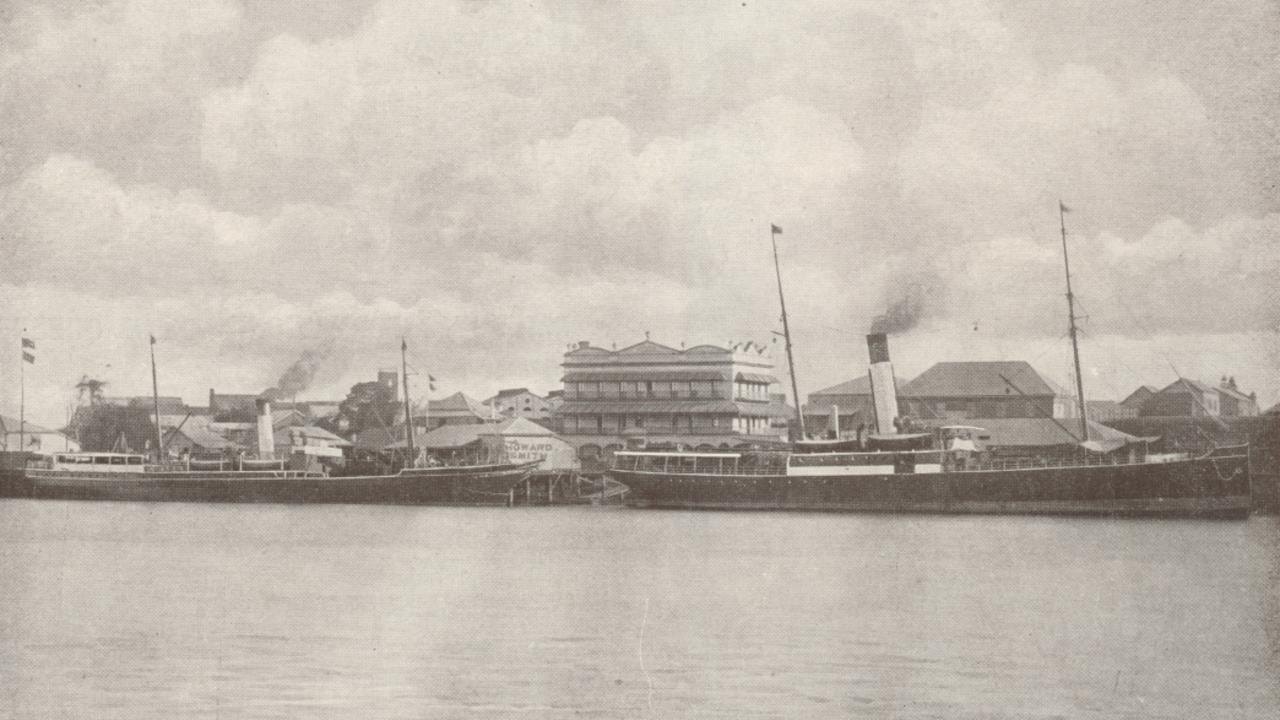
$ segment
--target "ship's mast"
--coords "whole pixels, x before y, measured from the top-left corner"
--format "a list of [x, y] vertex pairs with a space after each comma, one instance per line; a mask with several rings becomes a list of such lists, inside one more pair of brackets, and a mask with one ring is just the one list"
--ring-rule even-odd
[[1065, 228], [1065, 217], [1066, 207], [1060, 200], [1059, 204], [1060, 214], [1060, 225], [1064, 255], [1064, 267], [1065, 271], [1069, 317], [1069, 333], [1072, 345], [1074, 362], [1076, 388], [1079, 405], [1081, 441], [1089, 441], [1087, 417], [1078, 344], [1078, 334], [1074, 309], [1074, 298], [1071, 286], [1067, 240]]
[[407, 362], [406, 358], [407, 348], [407, 342], [402, 336], [402, 386], [404, 394], [404, 407], [406, 431], [406, 446], [409, 458], [407, 467], [414, 467], [416, 463], [416, 454], [414, 446], [411, 408], [409, 388], [407, 373]]
[[771, 238], [783, 325], [785, 346], [795, 408], [796, 430], [794, 438], [804, 440], [804, 424], [793, 356], [791, 339], [779, 266], [776, 236], [782, 233], [782, 229], [776, 225], [771, 225]]
[[163, 462], [163, 451], [160, 424], [160, 417], [158, 397], [158, 387], [155, 357], [155, 350], [156, 340], [153, 334], [150, 337], [150, 351], [151, 367], [153, 383], [153, 405], [155, 425], [156, 459], [157, 463]]

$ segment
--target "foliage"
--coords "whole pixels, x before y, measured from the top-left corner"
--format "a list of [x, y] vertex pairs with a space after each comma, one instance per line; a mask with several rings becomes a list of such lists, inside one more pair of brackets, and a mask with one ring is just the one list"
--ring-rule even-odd
[[357, 383], [351, 389], [348, 395], [339, 406], [339, 415], [347, 421], [348, 430], [353, 434], [376, 428], [388, 428], [393, 425], [401, 406], [395, 399], [392, 390], [384, 384], [374, 381]]
[[148, 448], [155, 438], [155, 430], [149, 412], [143, 407], [99, 404], [78, 409], [67, 432], [79, 441], [83, 450], [104, 452], [117, 449], [122, 436], [124, 445], [129, 451], [140, 452]]

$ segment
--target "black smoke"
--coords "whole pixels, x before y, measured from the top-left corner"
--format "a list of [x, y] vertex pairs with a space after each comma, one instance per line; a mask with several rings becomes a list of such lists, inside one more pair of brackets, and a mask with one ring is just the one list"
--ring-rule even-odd
[[941, 303], [941, 297], [946, 287], [936, 275], [927, 274], [903, 278], [899, 280], [890, 282], [887, 293], [885, 313], [876, 317], [871, 324], [870, 333], [901, 334], [913, 329], [921, 321], [937, 311]]

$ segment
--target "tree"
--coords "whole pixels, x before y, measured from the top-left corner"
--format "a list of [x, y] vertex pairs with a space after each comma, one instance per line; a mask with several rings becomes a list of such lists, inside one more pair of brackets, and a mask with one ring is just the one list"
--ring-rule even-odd
[[135, 406], [121, 406], [100, 404], [78, 409], [68, 429], [86, 451], [107, 452], [117, 448], [123, 437], [123, 445], [130, 451], [139, 452], [145, 449], [154, 441], [155, 435], [154, 425], [146, 408]]
[[388, 428], [393, 425], [401, 406], [395, 399], [391, 389], [384, 384], [374, 381], [357, 383], [351, 389], [348, 395], [339, 406], [339, 416], [346, 419], [348, 429], [353, 435], [366, 430], [381, 428]]
[[77, 389], [80, 404], [84, 405], [93, 406], [100, 404], [103, 399], [103, 395], [107, 382], [105, 381], [93, 378], [87, 375], [82, 375], [82, 378], [76, 383], [75, 388]]

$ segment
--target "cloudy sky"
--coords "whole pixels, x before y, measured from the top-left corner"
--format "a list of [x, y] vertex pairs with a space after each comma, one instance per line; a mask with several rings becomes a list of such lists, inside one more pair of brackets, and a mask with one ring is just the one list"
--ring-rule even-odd
[[767, 228], [778, 223], [802, 394], [865, 372], [864, 331], [903, 292], [920, 301], [921, 321], [893, 341], [899, 372], [909, 377], [938, 360], [1024, 358], [1065, 384], [1069, 371], [1057, 201], [1066, 201], [1076, 289], [1082, 305], [1087, 393], [1119, 399], [1139, 383], [1165, 384], [1180, 374], [1213, 382], [1228, 373], [1267, 404], [1280, 400], [1280, 139], [1280, 12], [1272, 1], [1040, 2], [986, 0], [841, 2], [500, 3], [391, 0], [333, 3], [214, 0], [11, 0], [0, 5], [0, 340], [0, 408], [16, 411], [18, 338], [24, 326], [40, 348], [27, 380], [32, 419], [57, 425], [82, 373], [107, 378], [111, 394], [148, 393], [147, 333], [158, 336], [162, 392], [200, 402], [210, 388], [243, 393], [268, 387], [303, 353], [318, 360], [313, 386], [302, 396], [332, 397], [398, 359], [399, 336], [408, 337], [414, 366], [439, 377], [441, 389], [484, 396], [503, 386], [557, 387], [563, 349], [577, 339], [622, 347], [650, 335], [667, 344], [767, 340], [779, 325]]

